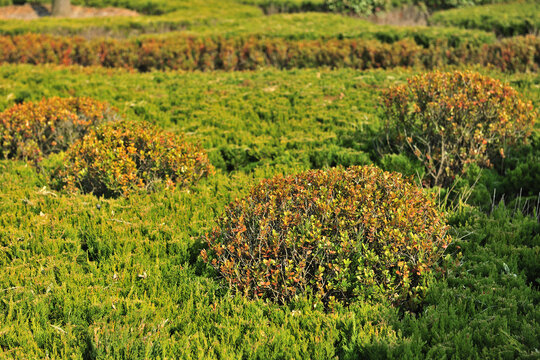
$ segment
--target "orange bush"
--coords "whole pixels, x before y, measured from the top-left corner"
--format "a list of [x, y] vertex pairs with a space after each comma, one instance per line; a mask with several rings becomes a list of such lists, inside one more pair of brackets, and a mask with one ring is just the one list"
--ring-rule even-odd
[[536, 116], [531, 102], [523, 101], [515, 90], [499, 81], [477, 73], [456, 71], [452, 73], [433, 72], [411, 78], [406, 85], [395, 86], [386, 91], [383, 96], [387, 116], [386, 128], [394, 147], [401, 151], [409, 151], [424, 164], [429, 182], [433, 185], [448, 185], [471, 164], [489, 167], [496, 160], [504, 157], [509, 147], [527, 138], [532, 132]]
[[167, 186], [191, 184], [212, 173], [213, 169], [205, 152], [197, 146], [188, 143], [174, 134], [163, 132], [148, 124], [129, 122], [116, 122], [103, 126], [91, 131], [85, 136], [68, 149], [63, 166], [57, 171], [56, 176], [61, 186], [69, 190], [95, 194], [97, 196], [113, 197], [122, 195], [127, 196], [132, 192], [138, 190], [147, 190], [162, 182]]
[[0, 150], [4, 158], [26, 159], [38, 161], [48, 154], [65, 150], [77, 139], [81, 137], [92, 127], [107, 121], [114, 120], [117, 116], [114, 110], [107, 104], [88, 98], [64, 98], [55, 97], [35, 102], [28, 102], [16, 105], [0, 113]]
[[227, 282], [231, 288], [247, 296], [267, 298], [281, 303], [285, 303], [309, 291], [325, 302], [339, 301], [345, 303], [360, 299], [388, 299], [398, 305], [414, 306], [422, 296], [432, 267], [439, 258], [450, 241], [444, 217], [438, 210], [433, 200], [399, 174], [385, 172], [373, 166], [367, 166], [304, 172], [294, 176], [285, 177], [279, 176], [262, 182], [253, 188], [247, 197], [230, 204], [212, 232], [204, 236], [209, 249], [201, 252], [203, 259], [211, 264]]

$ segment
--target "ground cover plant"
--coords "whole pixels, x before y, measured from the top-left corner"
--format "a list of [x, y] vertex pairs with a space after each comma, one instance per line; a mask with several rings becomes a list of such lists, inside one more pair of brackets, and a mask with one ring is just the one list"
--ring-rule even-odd
[[197, 262], [198, 238], [211, 229], [211, 224], [226, 204], [238, 196], [245, 196], [250, 185], [272, 174], [276, 169], [258, 170], [252, 174], [218, 175], [187, 190], [163, 191], [149, 195], [107, 200], [89, 196], [68, 196], [41, 190], [47, 182], [23, 163], [2, 161], [0, 175], [3, 185], [0, 205], [2, 250], [1, 255], [2, 321], [1, 350], [6, 358], [35, 357], [82, 357], [85, 353], [97, 358], [158, 358], [170, 357], [193, 358], [237, 357], [256, 358], [306, 358], [355, 358], [359, 356], [387, 358], [434, 358], [444, 356], [460, 358], [534, 357], [538, 342], [538, 293], [527, 279], [537, 279], [538, 235], [539, 227], [536, 218], [520, 215], [511, 208], [495, 207], [493, 214], [467, 213], [451, 222], [460, 232], [447, 251], [463, 263], [429, 288], [420, 316], [401, 316], [388, 305], [365, 303], [327, 313], [307, 302], [299, 302], [287, 307], [227, 295], [219, 281], [201, 269]]
[[[19, 65], [0, 66], [0, 110], [10, 107], [17, 102], [34, 101], [55, 96], [67, 97], [75, 93], [101, 101], [107, 101], [128, 118], [135, 118], [183, 133], [192, 141], [200, 140], [203, 148], [207, 150], [213, 166], [229, 171], [249, 171], [258, 167], [281, 165], [317, 168], [340, 165], [346, 166], [371, 163], [380, 157], [373, 149], [374, 135], [382, 126], [384, 118], [380, 111], [382, 91], [398, 83], [406, 83], [407, 79], [420, 73], [411, 69], [396, 69], [392, 71], [375, 70], [363, 72], [347, 69], [336, 70], [316, 69], [281, 71], [274, 69], [244, 73], [230, 72], [177, 74], [172, 72], [135, 74], [120, 70]], [[506, 74], [481, 70], [484, 74], [510, 84], [537, 108], [540, 104], [538, 89], [540, 78], [533, 74]]]
[[[149, 54], [141, 68], [127, 67], [80, 66], [67, 60], [96, 51], [65, 52], [72, 38], [54, 37], [53, 45], [40, 45], [35, 34], [20, 37], [25, 50], [13, 53], [13, 64], [0, 64], [0, 111], [50, 98], [89, 97], [100, 103], [106, 102], [133, 125], [102, 125], [74, 148], [44, 157], [38, 166], [18, 158], [0, 159], [0, 358], [101, 359], [291, 359], [536, 359], [540, 353], [540, 226], [538, 214], [540, 139], [536, 118], [528, 143], [520, 141], [490, 168], [473, 165], [445, 188], [420, 189], [424, 165], [408, 152], [384, 153], [379, 145], [388, 119], [382, 99], [386, 89], [408, 84], [408, 79], [425, 76], [427, 67], [445, 73], [475, 71], [484, 84], [511, 86], [524, 105], [530, 101], [534, 110], [540, 107], [540, 80], [535, 37], [497, 40], [494, 33], [446, 28], [409, 28], [379, 27], [351, 17], [328, 13], [264, 14], [267, 3], [302, 6], [300, 0], [253, 0], [221, 2], [192, 0], [144, 1], [98, 0], [92, 5], [125, 5], [155, 16], [135, 19], [43, 20], [32, 23], [0, 22], [0, 32], [39, 31], [57, 26], [67, 32], [79, 32], [86, 23], [105, 36], [110, 29], [119, 39], [105, 39], [103, 43], [123, 45], [107, 56], [110, 66], [134, 61], [122, 51], [145, 48]], [[353, 221], [322, 195], [331, 193], [342, 202], [362, 196], [371, 221], [389, 230], [394, 207], [376, 207], [390, 197], [403, 206], [407, 197], [395, 189], [413, 189], [418, 196], [407, 201], [444, 216], [452, 242], [421, 261], [430, 264], [429, 286], [404, 294], [400, 269], [387, 264], [398, 288], [384, 296], [356, 297], [332, 304], [315, 291], [299, 292], [282, 303], [232, 290], [217, 269], [202, 259], [201, 250], [214, 257], [207, 241], [220, 225], [244, 222], [247, 230], [236, 233], [240, 240], [253, 230], [246, 218], [222, 216], [237, 208], [259, 216], [265, 212], [251, 203], [257, 193], [277, 224], [290, 223], [303, 216], [280, 212], [303, 204], [295, 178], [310, 198], [336, 220]], [[86, 193], [76, 186], [89, 170], [110, 171], [140, 160], [126, 144], [120, 144], [121, 133], [143, 140], [139, 148], [164, 150], [156, 138], [176, 139], [184, 146], [199, 144], [208, 155], [203, 164], [215, 167], [215, 174], [174, 186], [154, 182], [155, 176], [143, 177], [143, 189], [124, 181], [123, 174], [105, 175], [115, 194]], [[346, 42], [372, 41], [385, 50], [373, 62], [389, 65], [403, 58], [388, 50], [401, 45], [433, 52], [433, 63], [364, 70], [350, 68], [357, 57], [341, 55]], [[293, 44], [315, 51], [324, 46], [332, 49], [315, 55], [303, 49], [306, 59], [285, 68], [260, 66], [264, 46]], [[209, 58], [198, 58], [198, 45], [230, 46], [206, 72], [196, 71]], [[383, 191], [344, 192], [355, 188], [352, 174], [363, 171], [372, 175], [373, 187]], [[58, 168], [72, 171], [74, 191], [56, 185]], [[262, 195], [272, 189], [292, 195], [281, 208]], [[179, 37], [196, 39], [184, 54], [162, 48], [164, 44], [180, 44]], [[309, 185], [308, 180], [332, 180], [334, 193]], [[186, 71], [171, 71], [175, 58], [189, 59]], [[415, 222], [418, 206], [400, 214], [418, 226], [431, 225]], [[251, 60], [249, 71], [223, 71], [222, 58], [234, 70]], [[132, 37], [142, 32], [166, 32], [171, 29], [187, 32]], [[412, 223], [399, 223], [404, 239], [419, 236], [405, 231]], [[96, 33], [86, 33], [80, 44], [93, 45]], [[111, 166], [96, 160], [99, 154], [109, 154]], [[25, 64], [34, 60], [53, 58], [52, 64]], [[377, 253], [379, 263], [392, 254]], [[295, 240], [322, 238], [308, 234]], [[467, 62], [463, 54], [473, 54], [475, 60]], [[156, 152], [174, 158], [178, 152]], [[486, 69], [476, 56], [488, 59]], [[416, 252], [400, 246], [401, 254]], [[404, 174], [387, 174], [376, 167]], [[286, 233], [276, 226], [276, 237]], [[329, 226], [320, 231], [333, 234]], [[408, 302], [416, 292], [418, 301]]]

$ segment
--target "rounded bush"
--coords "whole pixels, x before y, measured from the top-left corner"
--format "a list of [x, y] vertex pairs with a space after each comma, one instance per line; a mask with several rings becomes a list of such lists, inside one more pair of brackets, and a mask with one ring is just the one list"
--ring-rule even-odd
[[81, 138], [91, 127], [116, 118], [116, 113], [108, 104], [88, 98], [64, 98], [55, 97], [35, 102], [27, 102], [15, 105], [0, 113], [0, 154], [5, 158], [21, 159], [39, 161], [45, 156], [65, 150], [77, 139]]
[[300, 294], [311, 293], [326, 303], [337, 301], [347, 304], [356, 298], [377, 300], [388, 299], [397, 305], [414, 304], [421, 298], [432, 268], [450, 241], [443, 215], [439, 212], [432, 199], [398, 173], [385, 172], [373, 166], [365, 166], [305, 172], [294, 176], [285, 177], [279, 176], [262, 182], [253, 188], [247, 197], [230, 204], [212, 232], [204, 237], [209, 249], [201, 252], [203, 260], [210, 263], [228, 283], [231, 288], [247, 296], [267, 298], [280, 303], [286, 303]]
[[159, 182], [167, 186], [191, 184], [210, 174], [213, 170], [206, 154], [200, 147], [185, 142], [182, 138], [171, 133], [167, 133], [147, 124], [121, 121], [105, 125], [91, 131], [80, 140], [75, 143], [66, 153], [64, 164], [59, 170], [56, 175], [61, 185], [69, 190], [95, 194], [97, 196], [113, 197], [122, 195], [127, 196], [134, 190], [148, 190], [155, 187]]
[[383, 97], [387, 115], [386, 128], [392, 146], [400, 152], [409, 151], [425, 165], [427, 180], [433, 185], [448, 186], [456, 176], [464, 172], [469, 164], [487, 167], [504, 157], [509, 147], [525, 140], [532, 132], [536, 116], [531, 102], [523, 101], [515, 90], [495, 79], [472, 72], [463, 72], [458, 71], [450, 73], [433, 72], [410, 78], [406, 84], [393, 87], [384, 92]]

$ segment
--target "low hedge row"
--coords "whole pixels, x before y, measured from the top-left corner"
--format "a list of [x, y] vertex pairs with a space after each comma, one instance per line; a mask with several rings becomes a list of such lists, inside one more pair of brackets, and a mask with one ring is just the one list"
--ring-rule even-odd
[[307, 68], [325, 66], [336, 68], [349, 67], [360, 69], [421, 66], [429, 69], [443, 65], [466, 64], [492, 65], [504, 71], [537, 71], [540, 61], [540, 39], [536, 36], [517, 37], [490, 44], [472, 46], [465, 41], [453, 47], [445, 40], [424, 48], [408, 38], [389, 44], [373, 40], [339, 39], [304, 41], [257, 38], [253, 37], [232, 39], [185, 37], [169, 38], [145, 37], [133, 40], [123, 40], [103, 39], [87, 40], [77, 37], [67, 38], [33, 34], [0, 37], [0, 63], [54, 64], [117, 67], [143, 71], [158, 70], [252, 70], [264, 66], [273, 66], [279, 68]]
[[481, 6], [472, 8], [454, 9], [435, 13], [430, 19], [430, 23], [435, 25], [450, 26], [469, 29], [478, 29], [486, 31], [491, 31], [500, 36], [514, 36], [532, 34], [538, 33], [540, 26], [540, 2], [516, 2], [516, 3], [492, 5]]
[[240, 0], [239, 2], [246, 4], [255, 5], [261, 8], [265, 14], [269, 15], [279, 13], [287, 13], [310, 12], [325, 12], [330, 11], [325, 0]]
[[[97, 7], [105, 7], [112, 6], [132, 9], [145, 14], [164, 14], [175, 10], [182, 6], [182, 2], [177, 0], [159, 1], [161, 0], [70, 0], [73, 5]], [[19, 5], [26, 3], [37, 4], [50, 4], [52, 0], [31, 0], [27, 1], [21, 0], [0, 0], [0, 6]]]

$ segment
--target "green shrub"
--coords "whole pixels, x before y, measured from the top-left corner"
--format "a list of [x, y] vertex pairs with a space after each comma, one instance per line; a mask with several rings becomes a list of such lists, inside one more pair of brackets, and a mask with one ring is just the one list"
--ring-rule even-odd
[[139, 189], [151, 189], [159, 183], [163, 183], [167, 186], [191, 184], [211, 173], [213, 168], [209, 163], [206, 153], [197, 146], [191, 145], [175, 135], [163, 132], [146, 124], [127, 122], [119, 122], [104, 126], [92, 131], [70, 148], [66, 154], [63, 167], [57, 170], [57, 175], [60, 185], [69, 190], [75, 191], [79, 190], [85, 193], [92, 193], [97, 196], [102, 196], [110, 197], [122, 195], [127, 196], [133, 191]]
[[509, 0], [423, 0], [426, 6], [431, 9], [444, 9], [464, 7], [468, 7], [480, 5], [502, 3]]
[[387, 116], [386, 127], [392, 141], [392, 146], [404, 151], [412, 152], [425, 166], [428, 179], [432, 185], [448, 185], [471, 164], [488, 167], [505, 156], [505, 152], [508, 147], [525, 140], [531, 134], [536, 116], [531, 102], [523, 101], [515, 90], [497, 80], [476, 73], [456, 71], [452, 73], [433, 72], [411, 78], [406, 85], [395, 86], [386, 91], [383, 96]]
[[0, 153], [5, 158], [24, 159], [39, 161], [46, 155], [66, 150], [75, 140], [80, 138], [89, 131], [90, 127], [116, 119], [116, 113], [109, 105], [89, 98], [64, 98], [54, 97], [36, 102], [27, 102], [16, 105], [0, 113]]
[[287, 13], [310, 12], [325, 12], [329, 10], [324, 0], [241, 0], [242, 3], [253, 5], [256, 5], [261, 8], [266, 15], [270, 15], [278, 13]]
[[540, 2], [513, 2], [515, 3], [480, 6], [472, 8], [454, 9], [435, 13], [429, 20], [431, 24], [443, 26], [451, 26], [470, 29], [480, 29], [486, 31], [491, 31], [500, 36], [505, 36], [509, 37], [518, 35], [537, 34], [540, 29]]
[[385, 154], [381, 159], [380, 163], [382, 168], [387, 171], [399, 172], [406, 176], [415, 178], [423, 178], [425, 171], [423, 165], [417, 161], [415, 161], [407, 156], [403, 154]]
[[356, 298], [378, 300], [387, 299], [398, 305], [413, 307], [423, 294], [431, 269], [450, 241], [444, 219], [431, 198], [424, 196], [421, 189], [404, 180], [401, 174], [385, 172], [373, 166], [364, 167], [336, 168], [325, 171], [308, 171], [295, 176], [284, 177], [280, 176], [262, 182], [252, 189], [248, 197], [230, 204], [212, 232], [204, 237], [209, 249], [202, 251], [202, 257], [214, 267], [233, 289], [247, 296], [267, 298], [281, 303], [285, 303], [309, 291], [326, 303], [336, 301], [348, 303]]
[[390, 2], [387, 0], [326, 0], [327, 5], [329, 9], [336, 12], [347, 13], [361, 14], [368, 15], [384, 9], [390, 6]]
[[339, 12], [369, 15], [370, 14], [395, 7], [399, 7], [412, 4], [416, 5], [425, 6], [430, 9], [444, 9], [460, 7], [470, 7], [470, 6], [504, 2], [505, 0], [422, 0], [424, 1], [416, 0], [326, 0], [326, 3], [329, 9], [333, 11]]

